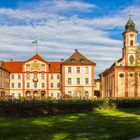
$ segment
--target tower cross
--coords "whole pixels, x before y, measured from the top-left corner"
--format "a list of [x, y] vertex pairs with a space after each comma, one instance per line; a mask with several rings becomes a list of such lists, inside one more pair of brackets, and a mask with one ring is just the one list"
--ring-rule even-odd
[[131, 10], [128, 11], [129, 19], [130, 20], [132, 16]]

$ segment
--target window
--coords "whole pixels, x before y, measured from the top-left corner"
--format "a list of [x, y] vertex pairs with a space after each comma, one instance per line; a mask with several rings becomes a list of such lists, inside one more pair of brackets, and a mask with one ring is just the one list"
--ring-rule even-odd
[[85, 97], [88, 97], [89, 96], [89, 92], [87, 91], [85, 91]]
[[53, 79], [54, 78], [52, 73], [51, 75], [51, 79]]
[[71, 85], [72, 83], [72, 82], [71, 78], [68, 78], [68, 84]]
[[30, 71], [30, 65], [28, 63], [26, 66], [26, 71]]
[[71, 67], [68, 67], [68, 73], [71, 73], [72, 71]]
[[94, 83], [94, 87], [97, 87], [97, 83]]
[[57, 74], [57, 79], [60, 79], [60, 74]]
[[72, 59], [69, 61], [73, 62], [76, 60], [74, 59]]
[[45, 97], [46, 92], [45, 91], [41, 91], [41, 97]]
[[30, 74], [26, 74], [26, 79], [29, 80], [30, 80]]
[[11, 87], [14, 88], [14, 83], [11, 83]]
[[14, 93], [12, 93], [12, 97], [14, 97]]
[[21, 79], [21, 75], [19, 73], [18, 75], [18, 79]]
[[80, 84], [80, 78], [77, 78], [77, 84]]
[[51, 97], [53, 97], [53, 93], [51, 93]]
[[37, 83], [34, 83], [34, 88], [37, 88]]
[[77, 67], [76, 70], [77, 73], [80, 73], [80, 67]]
[[57, 97], [60, 97], [62, 95], [59, 93], [57, 93]]
[[54, 86], [52, 82], [51, 84], [51, 88], [55, 87]]
[[84, 61], [84, 59], [80, 59], [80, 62], [83, 63]]
[[57, 83], [57, 88], [60, 88], [60, 83]]
[[45, 74], [41, 74], [41, 79], [44, 80], [45, 78]]
[[76, 97], [80, 97], [80, 91], [77, 91], [76, 95], [78, 96]]
[[88, 74], [89, 72], [89, 67], [85, 67], [85, 73]]
[[27, 88], [30, 88], [30, 83], [27, 83]]
[[89, 83], [89, 79], [87, 78], [85, 78], [85, 84], [88, 85]]
[[13, 75], [12, 73], [11, 78], [14, 79], [14, 74]]
[[34, 74], [34, 79], [37, 79], [37, 74]]
[[45, 88], [45, 83], [42, 83], [42, 88]]
[[132, 65], [134, 62], [134, 56], [132, 55], [130, 55], [129, 60]]
[[133, 46], [133, 40], [130, 40], [130, 45]]
[[42, 71], [45, 71], [45, 66], [46, 65], [42, 64]]
[[34, 91], [33, 94], [36, 98], [38, 95], [38, 91]]
[[72, 92], [70, 91], [68, 91], [68, 95], [71, 96], [72, 94]]
[[21, 83], [18, 83], [18, 88], [21, 88]]
[[121, 73], [119, 75], [121, 78], [125, 76], [123, 75], [125, 74]]
[[130, 77], [133, 77], [133, 73], [130, 73]]
[[21, 97], [21, 93], [18, 93], [18, 97]]

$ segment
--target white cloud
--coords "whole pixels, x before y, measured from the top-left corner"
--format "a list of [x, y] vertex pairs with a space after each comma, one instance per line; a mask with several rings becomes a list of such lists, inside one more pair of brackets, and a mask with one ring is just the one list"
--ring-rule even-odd
[[[71, 20], [67, 20], [62, 24], [56, 23], [51, 27], [47, 25], [41, 26], [36, 26], [36, 29], [31, 26], [4, 26], [0, 27], [0, 32], [5, 34], [0, 34], [0, 46], [0, 54], [1, 54], [5, 53], [5, 57], [2, 55], [3, 59], [23, 59], [23, 60], [32, 55], [35, 50], [35, 49], [31, 42], [36, 39], [38, 39], [39, 45], [39, 50], [40, 54], [48, 60], [59, 60], [62, 58], [66, 59], [68, 57], [72, 54], [75, 48], [77, 48], [90, 59], [96, 62], [97, 64], [97, 69], [99, 73], [100, 71], [105, 68], [98, 68], [98, 66], [102, 65], [102, 63], [106, 61], [107, 63], [112, 61], [114, 58], [114, 56], [112, 52], [118, 52], [118, 49], [119, 50], [117, 46], [121, 46], [121, 41], [115, 40], [112, 39], [108, 37], [108, 33], [103, 31], [94, 29], [91, 27], [89, 27], [81, 25], [76, 25], [71, 22]], [[25, 54], [27, 55], [23, 55], [21, 58], [21, 54]], [[10, 51], [12, 55], [8, 55], [10, 54]], [[5, 52], [7, 49], [7, 53]]]
[[75, 0], [50, 0], [52, 1], [48, 0], [40, 0], [40, 1], [36, 3], [34, 2], [33, 2], [26, 4], [24, 2], [24, 7], [22, 3], [21, 2], [20, 7], [22, 7], [22, 9], [32, 8], [32, 10], [44, 12], [45, 11], [51, 13], [56, 13], [64, 11], [62, 10], [69, 11], [81, 11], [88, 12], [94, 8], [96, 8], [96, 5], [94, 4], [87, 3], [80, 0], [75, 1]]

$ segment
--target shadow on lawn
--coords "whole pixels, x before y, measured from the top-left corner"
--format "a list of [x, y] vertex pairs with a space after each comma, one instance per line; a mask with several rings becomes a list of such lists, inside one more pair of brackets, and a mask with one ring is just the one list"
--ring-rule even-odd
[[[117, 112], [115, 117], [115, 114], [111, 115], [112, 111], [103, 111], [97, 110], [97, 111], [90, 113], [81, 113], [79, 114], [61, 115], [52, 116], [37, 118], [0, 118], [0, 139], [3, 140], [79, 140], [77, 139], [84, 140], [104, 140], [108, 139], [113, 140], [127, 140], [131, 138], [137, 137], [140, 133], [140, 118], [138, 118], [133, 115], [132, 117], [130, 116], [118, 116]], [[122, 110], [120, 111], [124, 111], [126, 110]]]
[[128, 113], [134, 115], [140, 115], [140, 109], [138, 108], [124, 108], [126, 109], [122, 108], [117, 109], [122, 112]]

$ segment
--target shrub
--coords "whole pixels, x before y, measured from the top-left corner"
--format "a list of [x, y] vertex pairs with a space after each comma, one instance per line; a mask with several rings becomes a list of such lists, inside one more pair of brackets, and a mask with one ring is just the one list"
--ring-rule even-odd
[[114, 105], [118, 108], [127, 108], [136, 107], [140, 107], [140, 98], [124, 98], [122, 99], [113, 99], [111, 100], [110, 98], [110, 103], [112, 104], [116, 104]]
[[6, 100], [0, 100], [0, 116], [20, 116], [24, 117], [37, 116], [45, 116], [49, 114], [66, 113], [71, 113], [87, 111], [93, 111], [93, 109], [98, 108], [110, 108], [115, 107], [119, 108], [134, 107], [140, 107], [140, 99], [107, 99], [109, 98], [102, 99], [98, 98], [92, 99], [69, 99], [65, 100], [61, 99], [55, 100], [57, 99], [30, 99], [20, 98], [22, 99]]

